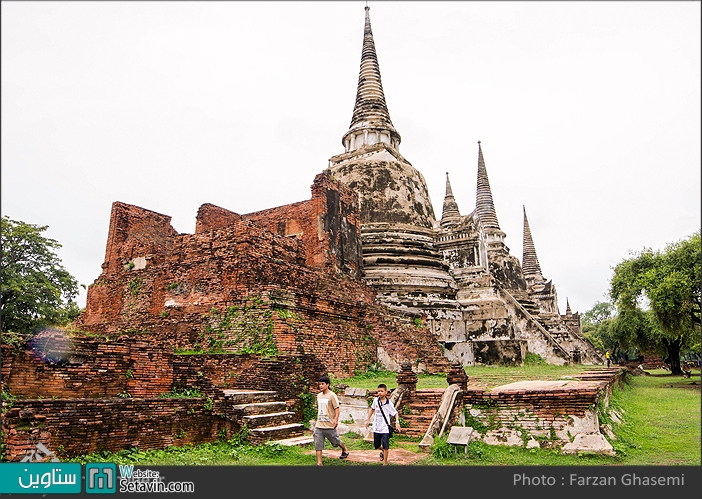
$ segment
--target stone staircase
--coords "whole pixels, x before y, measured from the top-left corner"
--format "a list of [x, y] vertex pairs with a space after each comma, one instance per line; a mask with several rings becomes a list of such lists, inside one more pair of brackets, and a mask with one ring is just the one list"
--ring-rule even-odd
[[561, 316], [555, 313], [540, 312], [539, 308], [535, 301], [530, 297], [528, 293], [520, 290], [510, 290], [509, 292], [521, 307], [542, 327], [547, 331], [553, 341], [555, 341], [562, 349], [568, 353], [569, 359], [576, 346], [580, 352], [580, 360], [575, 362], [590, 363], [603, 363], [604, 361], [594, 345], [579, 332], [571, 330], [567, 325], [562, 322]]
[[517, 290], [509, 290], [512, 295], [527, 312], [535, 318], [539, 316], [540, 312], [540, 308], [532, 298], [525, 292]]
[[401, 419], [410, 426], [403, 428], [403, 435], [414, 438], [422, 438], [428, 429], [430, 424], [440, 405], [442, 396], [446, 389], [440, 388], [438, 389], [419, 389], [415, 391], [411, 401], [407, 404], [403, 403], [399, 411]]
[[297, 416], [295, 412], [287, 411], [285, 402], [276, 400], [277, 392], [273, 391], [247, 390], [241, 389], [223, 390], [227, 404], [228, 412], [241, 422], [246, 425], [249, 430], [249, 442], [256, 445], [271, 441], [284, 445], [303, 445], [313, 442], [313, 438], [311, 434], [302, 423], [296, 422]]

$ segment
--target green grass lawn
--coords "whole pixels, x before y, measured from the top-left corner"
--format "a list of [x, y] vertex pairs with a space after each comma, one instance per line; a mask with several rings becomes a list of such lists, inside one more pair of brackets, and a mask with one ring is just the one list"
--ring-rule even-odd
[[[630, 376], [626, 384], [614, 391], [610, 404], [622, 417], [621, 423], [612, 422], [616, 439], [611, 442], [616, 451], [616, 457], [562, 455], [556, 450], [519, 448], [487, 445], [479, 441], [471, 442], [466, 455], [441, 439], [437, 439], [431, 453], [424, 453], [416, 465], [433, 466], [458, 465], [476, 466], [489, 465], [540, 465], [544, 466], [603, 465], [700, 465], [700, 371], [693, 371], [693, 377], [672, 376], [663, 370], [651, 371], [651, 376]], [[303, 447], [285, 447], [278, 444], [251, 446], [246, 443], [244, 435], [240, 435], [230, 441], [153, 451], [127, 450], [116, 453], [98, 453], [65, 461], [83, 462], [104, 460], [120, 464], [167, 465], [311, 466], [315, 463], [314, 456], [306, 454], [314, 448], [311, 444]], [[479, 379], [494, 386], [524, 379], [561, 379], [591, 368], [583, 366], [539, 366], [514, 368], [470, 367], [465, 369], [473, 381]], [[332, 379], [332, 385], [342, 384], [374, 390], [380, 382], [392, 387], [396, 386], [396, 373], [376, 372], [345, 379]], [[442, 375], [418, 375], [418, 388], [447, 387], [446, 378]], [[341, 437], [350, 450], [371, 450], [373, 445], [364, 441], [360, 435], [349, 433]], [[393, 439], [392, 446], [420, 453], [418, 446], [420, 439], [411, 439], [401, 435]], [[324, 461], [326, 466], [368, 466], [376, 463], [358, 463], [333, 459]]]
[[637, 465], [700, 465], [700, 451], [701, 447], [700, 432], [700, 378], [698, 370], [691, 378], [672, 376], [663, 370], [651, 371], [651, 376], [633, 376], [628, 384], [614, 394], [612, 402], [613, 407], [623, 410], [624, 423], [613, 425], [617, 440], [612, 442], [617, 454], [621, 455], [626, 464]]

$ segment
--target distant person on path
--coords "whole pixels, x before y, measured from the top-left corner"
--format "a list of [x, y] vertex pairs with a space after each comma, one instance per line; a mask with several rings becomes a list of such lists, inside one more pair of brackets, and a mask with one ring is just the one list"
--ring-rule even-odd
[[[388, 391], [386, 385], [382, 383], [378, 385], [377, 396], [373, 401], [371, 405], [366, 423], [366, 428], [372, 421], [372, 430], [374, 434], [374, 447], [376, 450], [381, 448], [380, 455], [380, 459], [385, 467], [388, 463], [389, 446], [391, 426], [390, 428], [390, 421], [393, 416], [397, 416], [398, 412], [387, 396]], [[401, 430], [399, 423], [399, 418], [396, 417], [396, 430], [399, 434]]]
[[610, 350], [607, 350], [605, 355], [607, 363], [607, 366], [609, 369], [611, 360], [611, 355], [609, 351]]
[[318, 379], [320, 392], [317, 395], [317, 403], [318, 413], [313, 436], [317, 462], [317, 466], [322, 466], [322, 455], [326, 439], [335, 447], [341, 447], [342, 451], [339, 459], [346, 459], [349, 454], [347, 449], [339, 437], [337, 428], [340, 414], [340, 408], [338, 398], [334, 392], [329, 389], [330, 379], [328, 376], [323, 376]]

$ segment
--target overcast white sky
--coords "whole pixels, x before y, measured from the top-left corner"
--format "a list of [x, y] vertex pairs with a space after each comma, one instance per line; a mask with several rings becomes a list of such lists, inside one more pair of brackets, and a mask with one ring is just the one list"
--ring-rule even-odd
[[[50, 227], [45, 234], [63, 244], [59, 254], [67, 270], [86, 286], [100, 276], [112, 202], [121, 201], [169, 215], [177, 232], [193, 233], [198, 206], [208, 202], [242, 214], [308, 199], [314, 176], [326, 168], [328, 158], [344, 151], [340, 139], [350, 125], [360, 65], [365, 1], [325, 2], [2, 2], [2, 205], [2, 216]], [[660, 249], [700, 229], [701, 43], [700, 2], [474, 2], [370, 1], [370, 14], [385, 94], [393, 124], [402, 137], [400, 152], [425, 176], [436, 216], [440, 218], [447, 171], [462, 215], [475, 208], [477, 141], [481, 141], [498, 218], [513, 256], [522, 257], [523, 204], [526, 210], [543, 275], [556, 284], [562, 314], [568, 297], [573, 311], [584, 312], [605, 298], [614, 264], [645, 247]], [[86, 305], [83, 289], [77, 303]]]

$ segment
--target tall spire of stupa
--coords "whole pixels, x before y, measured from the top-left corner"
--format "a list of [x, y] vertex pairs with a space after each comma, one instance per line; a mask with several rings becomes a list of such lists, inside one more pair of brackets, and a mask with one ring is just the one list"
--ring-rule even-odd
[[446, 192], [443, 204], [442, 218], [440, 224], [442, 227], [460, 221], [460, 213], [452, 192], [448, 171], [446, 174]]
[[524, 218], [523, 239], [523, 249], [522, 268], [525, 276], [536, 276], [543, 280], [538, 259], [536, 253], [525, 209], [523, 205]]
[[346, 152], [368, 145], [383, 142], [397, 149], [401, 139], [399, 135], [392, 124], [383, 91], [379, 66], [370, 20], [369, 11], [371, 7], [365, 6], [365, 23], [362, 53], [356, 99], [350, 127], [342, 139]]
[[480, 141], [478, 141], [479, 149], [477, 183], [476, 206], [476, 213], [481, 220], [484, 228], [500, 229], [494, 205], [489, 182], [482, 151]]

